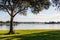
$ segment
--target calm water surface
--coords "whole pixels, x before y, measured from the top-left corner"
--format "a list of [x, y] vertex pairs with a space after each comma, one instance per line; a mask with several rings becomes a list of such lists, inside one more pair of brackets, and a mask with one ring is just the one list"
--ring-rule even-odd
[[[28, 29], [30, 29], [28, 30], [33, 29], [60, 29], [60, 24], [20, 24], [16, 26], [14, 26], [14, 29], [22, 29], [20, 30], [25, 29], [23, 30]], [[9, 26], [3, 25], [4, 26], [0, 26], [0, 30], [4, 30], [9, 29]]]

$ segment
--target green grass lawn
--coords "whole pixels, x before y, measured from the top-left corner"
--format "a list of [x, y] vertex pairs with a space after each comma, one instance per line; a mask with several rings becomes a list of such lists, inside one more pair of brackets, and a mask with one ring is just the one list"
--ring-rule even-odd
[[4, 35], [4, 34], [8, 33], [8, 30], [0, 30], [0, 40], [60, 40], [60, 30], [15, 30], [16, 33], [17, 33], [19, 34], [14, 34]]

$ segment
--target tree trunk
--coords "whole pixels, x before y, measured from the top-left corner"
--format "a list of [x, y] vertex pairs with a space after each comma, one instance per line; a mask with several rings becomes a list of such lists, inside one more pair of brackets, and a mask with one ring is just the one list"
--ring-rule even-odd
[[13, 25], [13, 17], [11, 15], [10, 24], [10, 29], [8, 34], [14, 34]]

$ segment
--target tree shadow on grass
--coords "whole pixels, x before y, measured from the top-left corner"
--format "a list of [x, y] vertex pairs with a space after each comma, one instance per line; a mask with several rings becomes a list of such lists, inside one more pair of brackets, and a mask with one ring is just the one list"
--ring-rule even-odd
[[49, 31], [51, 32], [46, 32], [38, 33], [28, 34], [26, 35], [14, 36], [16, 38], [22, 38], [19, 40], [60, 40], [60, 31]]
[[[10, 37], [6, 37], [6, 40], [11, 39], [9, 40], [14, 40], [12, 39], [17, 40], [60, 40], [60, 31], [52, 31], [48, 32], [44, 32], [40, 33], [35, 33], [23, 35], [19, 35]], [[1, 39], [2, 39], [2, 38], [1, 37]]]

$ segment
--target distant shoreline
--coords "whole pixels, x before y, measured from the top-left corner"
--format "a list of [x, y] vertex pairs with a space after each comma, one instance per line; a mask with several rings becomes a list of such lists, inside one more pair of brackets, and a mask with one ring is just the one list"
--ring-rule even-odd
[[[13, 24], [60, 24], [60, 22], [15, 22], [14, 20]], [[10, 21], [5, 22], [1, 22], [0, 20], [0, 24], [10, 24]]]

